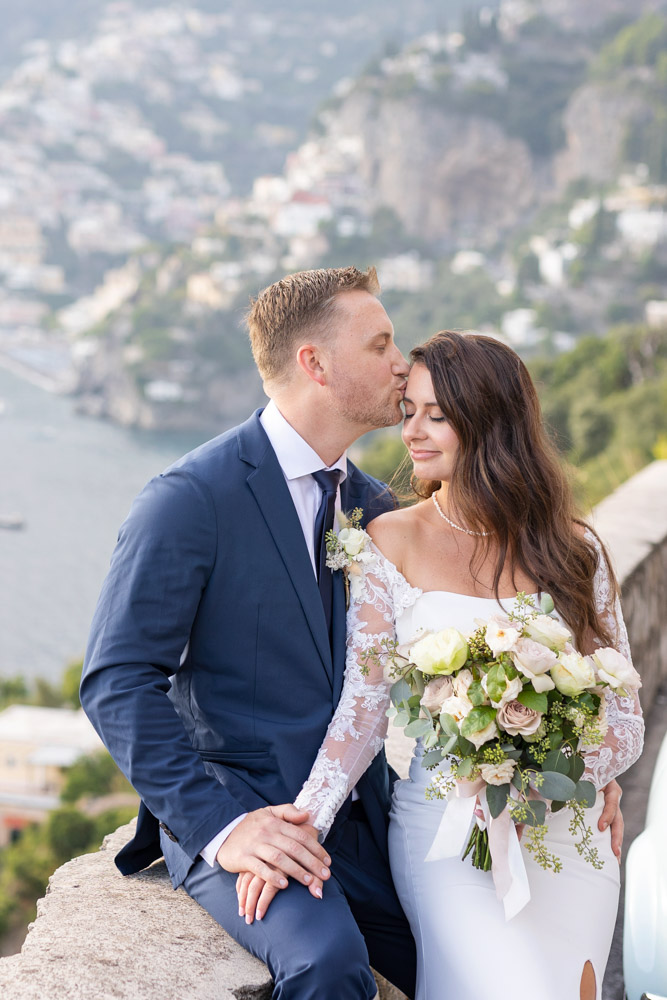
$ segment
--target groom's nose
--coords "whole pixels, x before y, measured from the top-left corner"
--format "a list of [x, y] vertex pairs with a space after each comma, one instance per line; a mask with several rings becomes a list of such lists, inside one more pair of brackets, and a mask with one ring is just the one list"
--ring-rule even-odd
[[396, 354], [395, 358], [392, 363], [392, 369], [395, 374], [407, 378], [410, 368], [409, 364], [396, 345], [394, 345]]

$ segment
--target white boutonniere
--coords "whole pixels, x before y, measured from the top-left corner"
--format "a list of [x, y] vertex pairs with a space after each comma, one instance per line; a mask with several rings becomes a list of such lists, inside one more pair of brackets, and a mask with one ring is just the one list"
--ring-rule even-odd
[[355, 600], [359, 595], [363, 577], [362, 566], [373, 560], [374, 556], [370, 549], [370, 536], [360, 526], [363, 515], [362, 508], [356, 508], [348, 515], [338, 512], [339, 532], [331, 530], [326, 534], [327, 559], [326, 564], [333, 572], [342, 570], [344, 576], [346, 600], [346, 608], [349, 608], [350, 594]]

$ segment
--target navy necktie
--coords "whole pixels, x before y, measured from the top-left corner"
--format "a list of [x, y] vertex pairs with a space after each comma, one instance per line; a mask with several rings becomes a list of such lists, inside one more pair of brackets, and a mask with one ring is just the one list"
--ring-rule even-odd
[[326, 533], [333, 528], [336, 496], [340, 477], [340, 470], [321, 470], [312, 474], [313, 478], [323, 491], [320, 506], [317, 513], [314, 532], [314, 550], [317, 569], [318, 582], [330, 638], [331, 634], [333, 594], [333, 581], [332, 572], [326, 565], [327, 552], [326, 547]]

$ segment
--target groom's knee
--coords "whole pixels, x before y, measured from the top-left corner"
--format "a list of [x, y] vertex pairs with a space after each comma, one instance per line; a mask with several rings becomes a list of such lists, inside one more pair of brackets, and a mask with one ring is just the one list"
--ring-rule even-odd
[[362, 936], [351, 916], [345, 923], [333, 921], [317, 928], [315, 933], [303, 935], [290, 951], [289, 957], [284, 962], [276, 955], [272, 971], [275, 982], [274, 1000], [287, 1000], [312, 998], [318, 1000], [370, 1000], [375, 997], [377, 988], [369, 966], [368, 953]]

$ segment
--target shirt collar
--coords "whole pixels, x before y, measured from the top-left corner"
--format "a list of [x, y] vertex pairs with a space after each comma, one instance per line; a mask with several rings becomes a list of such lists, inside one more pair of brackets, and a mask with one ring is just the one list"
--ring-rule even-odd
[[347, 476], [347, 452], [343, 453], [333, 465], [327, 467], [319, 456], [288, 422], [281, 413], [274, 401], [270, 400], [260, 416], [260, 421], [276, 455], [285, 476], [288, 480], [296, 479], [326, 468], [340, 470], [341, 474], [340, 480], [341, 484]]

